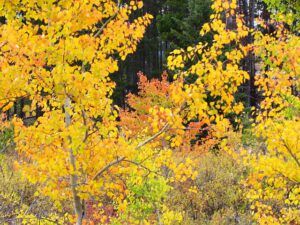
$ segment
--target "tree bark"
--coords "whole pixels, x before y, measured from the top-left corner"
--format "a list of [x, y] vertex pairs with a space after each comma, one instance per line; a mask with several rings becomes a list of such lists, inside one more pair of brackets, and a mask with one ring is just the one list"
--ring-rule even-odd
[[[257, 97], [256, 95], [255, 76], [255, 56], [252, 51], [250, 54], [249, 52], [249, 73], [250, 77], [249, 84], [249, 98], [250, 106], [256, 106]], [[255, 6], [256, 0], [250, 0], [249, 3], [249, 25], [250, 29], [254, 29], [254, 24], [255, 14], [254, 16]], [[253, 43], [254, 39], [252, 34], [250, 35], [249, 36], [249, 42], [250, 44]]]
[[[78, 183], [78, 175], [76, 175], [76, 158], [75, 156], [72, 148], [68, 148], [69, 154], [69, 158], [72, 169], [73, 170], [71, 175], [70, 176], [70, 181], [73, 198], [74, 210], [77, 218], [76, 225], [82, 225], [82, 223], [84, 215], [84, 210], [83, 203], [79, 196], [78, 195], [77, 189]], [[71, 117], [68, 111], [71, 107], [71, 101], [69, 97], [67, 97], [65, 101], [64, 107], [65, 111], [65, 124], [67, 128], [71, 125]], [[69, 137], [70, 141], [72, 141], [71, 137]]]

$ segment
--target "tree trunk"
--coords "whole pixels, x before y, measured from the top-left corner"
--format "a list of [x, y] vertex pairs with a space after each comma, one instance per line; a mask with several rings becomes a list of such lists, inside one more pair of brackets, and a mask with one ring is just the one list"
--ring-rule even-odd
[[[70, 162], [73, 172], [74, 173], [70, 175], [70, 182], [73, 198], [74, 210], [77, 218], [76, 225], [82, 225], [82, 223], [84, 215], [84, 209], [83, 204], [79, 196], [78, 195], [77, 189], [76, 189], [78, 185], [78, 176], [75, 174], [76, 170], [76, 159], [72, 148], [70, 148], [69, 150], [68, 148], [69, 154], [69, 158]], [[65, 121], [66, 127], [70, 126], [71, 124], [71, 117], [68, 111], [69, 110], [70, 110], [71, 105], [71, 101], [69, 97], [67, 97], [65, 101], [64, 110], [65, 108]], [[69, 138], [71, 142], [72, 141], [70, 136]]]
[[[250, 106], [256, 106], [257, 96], [256, 96], [255, 77], [255, 56], [252, 51], [250, 54], [249, 52], [249, 73], [250, 77], [249, 84], [249, 98]], [[249, 25], [250, 29], [254, 29], [254, 17], [255, 5], [256, 1], [254, 0], [250, 0], [249, 3]], [[252, 33], [250, 36], [249, 34], [249, 39], [248, 41], [250, 44], [253, 43], [254, 39]]]

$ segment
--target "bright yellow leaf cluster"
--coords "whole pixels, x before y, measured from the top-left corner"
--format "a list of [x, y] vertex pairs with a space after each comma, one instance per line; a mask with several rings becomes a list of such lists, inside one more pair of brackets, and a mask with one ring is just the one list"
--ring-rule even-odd
[[[0, 61], [0, 107], [2, 111], [8, 110], [18, 98], [25, 98], [30, 101], [31, 105], [26, 107], [33, 108], [38, 107], [42, 114], [32, 126], [25, 126], [21, 120], [15, 118], [15, 139], [16, 147], [22, 159], [16, 165], [27, 179], [33, 183], [37, 183], [39, 193], [51, 197], [58, 204], [62, 201], [68, 201], [73, 199], [78, 220], [84, 207], [84, 201], [93, 196], [101, 197], [105, 193], [112, 193], [111, 199], [122, 198], [123, 187], [121, 182], [116, 182], [112, 185], [111, 180], [115, 179], [114, 174], [120, 176], [129, 173], [128, 166], [141, 169], [132, 163], [124, 162], [125, 158], [132, 161], [139, 152], [131, 145], [117, 135], [116, 119], [117, 113], [112, 107], [111, 95], [115, 85], [108, 76], [118, 70], [118, 61], [125, 59], [127, 55], [134, 52], [153, 16], [147, 14], [131, 20], [133, 12], [143, 6], [142, 1], [131, 1], [128, 5], [112, 0], [64, 0], [60, 1], [28, 0], [20, 0], [8, 1], [0, 0], [0, 16], [5, 16], [6, 20], [0, 27], [0, 46], [1, 50]], [[122, 162], [122, 167], [112, 166]]]
[[243, 40], [249, 33], [249, 29], [244, 25], [242, 16], [236, 14], [236, 29], [230, 29], [222, 16], [223, 11], [227, 13], [227, 19], [230, 19], [236, 8], [236, 1], [220, 1], [213, 2], [212, 8], [215, 12], [212, 14], [210, 22], [203, 25], [199, 35], [205, 35], [209, 33], [214, 34], [212, 43], [209, 45], [200, 42], [194, 46], [190, 46], [186, 50], [182, 49], [174, 50], [168, 58], [168, 67], [176, 72], [174, 78], [177, 78], [173, 85], [175, 88], [171, 95], [172, 100], [181, 104], [186, 109], [186, 117], [188, 120], [209, 121], [213, 124], [217, 124], [215, 128], [216, 136], [221, 137], [225, 135], [225, 131], [230, 127], [226, 118], [229, 114], [233, 113], [237, 115], [241, 113], [244, 108], [242, 102], [236, 102], [234, 95], [237, 93], [239, 86], [245, 82], [249, 77], [248, 73], [243, 70], [238, 66], [247, 54], [248, 46], [242, 46]]

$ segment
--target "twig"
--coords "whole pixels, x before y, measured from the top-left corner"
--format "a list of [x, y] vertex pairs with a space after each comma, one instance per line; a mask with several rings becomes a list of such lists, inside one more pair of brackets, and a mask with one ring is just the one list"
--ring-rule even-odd
[[[106, 165], [106, 166], [96, 173], [96, 174], [93, 178], [93, 180], [95, 180], [97, 179], [104, 173], [113, 166], [118, 164], [123, 161], [126, 161], [142, 167], [145, 169], [147, 168], [138, 163], [133, 161], [127, 160], [125, 156], [121, 156], [123, 157], [117, 157], [117, 159], [113, 161]], [[166, 124], [160, 131], [151, 137], [144, 141], [139, 144], [138, 145], [135, 149], [138, 150], [138, 149], [152, 141], [163, 133], [170, 127], [169, 124]], [[149, 168], [146, 169], [149, 170]]]
[[135, 148], [138, 149], [152, 141], [163, 133], [170, 128], [170, 125], [167, 123], [160, 131], [151, 137], [144, 141], [139, 144], [137, 144], [139, 145]]
[[108, 164], [98, 172], [97, 173], [93, 178], [93, 180], [96, 180], [97, 179], [105, 172], [110, 168], [115, 165], [121, 162], [126, 158], [124, 157], [120, 157], [113, 161]]
[[9, 42], [7, 41], [5, 41], [0, 44], [0, 48], [1, 48]]
[[284, 146], [287, 150], [288, 152], [295, 161], [298, 166], [299, 167], [300, 167], [300, 163], [296, 156], [292, 151], [288, 145], [287, 144], [286, 142], [282, 137], [281, 140], [283, 142]]
[[105, 22], [97, 32], [95, 33], [94, 38], [98, 37], [102, 32], [109, 22], [110, 22], [118, 15], [120, 6], [120, 1], [118, 1], [118, 9], [115, 14], [110, 17], [110, 18], [105, 21]]
[[153, 173], [154, 173], [158, 175], [162, 175], [157, 172], [152, 170], [145, 166], [140, 163], [130, 160], [123, 159], [125, 160], [122, 161], [126, 162], [136, 165], [138, 167], [140, 167], [148, 171], [150, 173], [148, 174]]

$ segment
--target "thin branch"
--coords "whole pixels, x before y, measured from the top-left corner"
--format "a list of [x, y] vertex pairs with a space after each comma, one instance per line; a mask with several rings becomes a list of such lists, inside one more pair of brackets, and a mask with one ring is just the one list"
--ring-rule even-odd
[[281, 138], [282, 142], [283, 142], [284, 146], [287, 150], [288, 152], [295, 161], [298, 166], [299, 167], [300, 167], [300, 163], [296, 156], [292, 151], [283, 138]]
[[110, 22], [117, 16], [118, 12], [118, 10], [116, 13], [107, 20], [105, 22], [97, 32], [95, 33], [94, 38], [98, 37], [102, 32], [109, 22]]
[[121, 162], [126, 158], [124, 157], [120, 157], [113, 161], [108, 164], [98, 172], [97, 173], [93, 178], [92, 180], [96, 180], [97, 179], [105, 172], [113, 166]]
[[280, 175], [288, 180], [293, 183], [298, 184], [300, 183], [296, 180], [292, 180], [291, 178], [284, 174], [280, 171], [273, 167], [274, 171], [280, 174]]
[[135, 148], [138, 149], [142, 147], [152, 141], [158, 137], [170, 128], [170, 125], [167, 123], [160, 131], [151, 137], [144, 141], [139, 144], [137, 144], [139, 145]]
[[[137, 163], [133, 161], [127, 160], [125, 156], [121, 156], [123, 157], [119, 157], [115, 160], [106, 165], [106, 166], [99, 171], [97, 173], [93, 178], [92, 180], [96, 180], [97, 179], [104, 173], [113, 166], [118, 164], [123, 161], [130, 162], [136, 165], [138, 165], [146, 169], [146, 167], [142, 166], [143, 165]], [[138, 145], [135, 149], [137, 150], [143, 146], [154, 140], [156, 138], [162, 134], [167, 130], [170, 128], [169, 124], [166, 124], [160, 131], [151, 137], [144, 141], [139, 144]], [[147, 169], [149, 170], [148, 167]]]
[[[84, 110], [85, 109], [80, 110], [82, 111], [82, 117], [84, 126], [87, 127], [87, 119], [86, 114]], [[87, 140], [89, 135], [89, 130], [88, 128], [85, 132], [85, 136], [84, 137], [83, 142], [84, 144]]]
[[0, 48], [1, 48], [9, 42], [7, 41], [5, 41], [0, 44]]
[[30, 97], [30, 95], [23, 95], [19, 96], [14, 96], [3, 98], [0, 99], [0, 101], [6, 100], [13, 101], [14, 101], [19, 98], [23, 98]]
[[8, 104], [9, 106], [10, 101], [8, 101], [0, 108], [0, 112], [3, 112], [3, 110]]
[[126, 162], [136, 165], [138, 167], [140, 167], [148, 171], [150, 173], [148, 174], [153, 173], [154, 173], [158, 175], [162, 175], [157, 172], [152, 170], [145, 166], [140, 163], [130, 160], [125, 159], [122, 161]]
[[113, 14], [110, 18], [106, 20], [99, 30], [97, 31], [93, 37], [95, 38], [99, 36], [108, 24], [110, 22], [118, 15], [119, 11], [119, 8], [120, 6], [118, 2], [118, 9], [115, 14]]
[[110, 22], [117, 16], [120, 10], [121, 4], [121, 0], [118, 0], [118, 1], [117, 5], [118, 9], [115, 14], [110, 17], [110, 18], [105, 21], [105, 22], [97, 32], [95, 33], [94, 38], [98, 37], [102, 32], [108, 24]]

